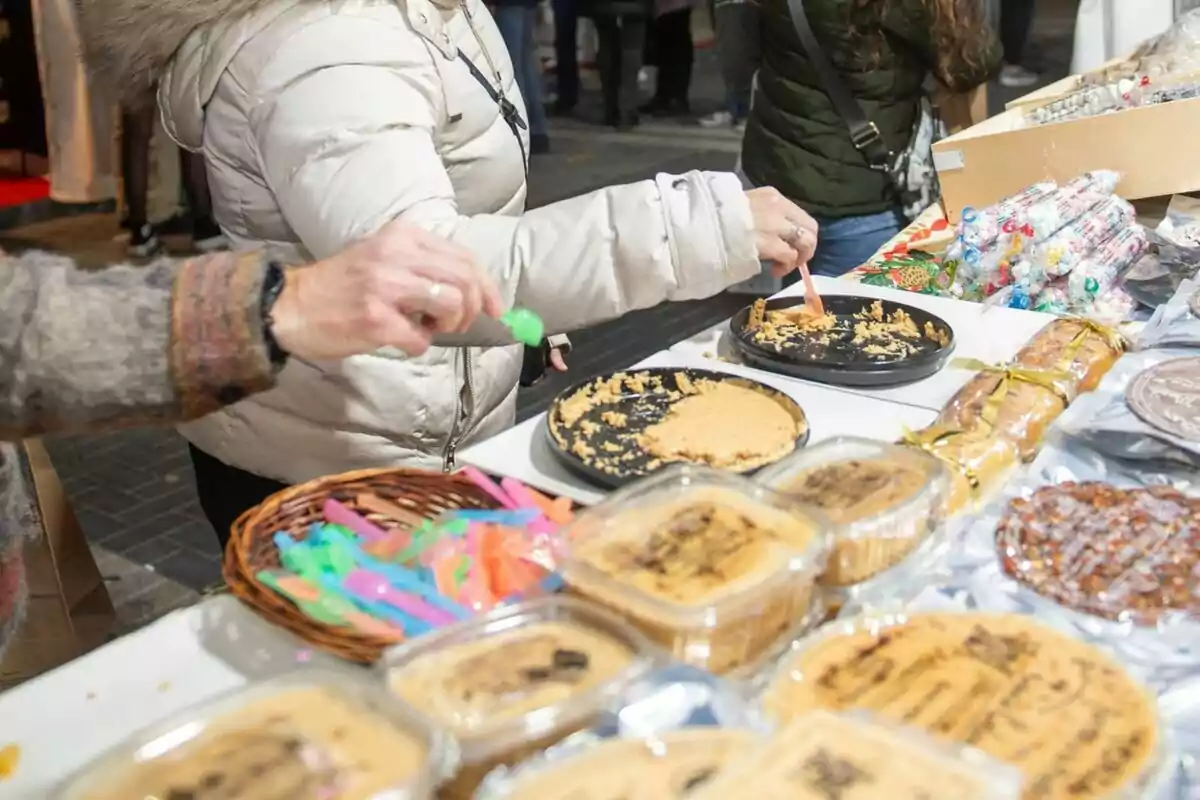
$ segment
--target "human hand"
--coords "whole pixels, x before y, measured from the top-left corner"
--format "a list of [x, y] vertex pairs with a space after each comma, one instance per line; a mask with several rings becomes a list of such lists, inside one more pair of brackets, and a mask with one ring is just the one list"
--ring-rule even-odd
[[564, 372], [568, 371], [568, 367], [564, 358], [572, 351], [572, 345], [568, 337], [564, 335], [555, 335], [548, 338], [546, 343], [548, 347], [548, 361], [550, 366], [557, 372]]
[[763, 187], [750, 190], [745, 193], [750, 205], [754, 223], [758, 253], [760, 259], [771, 263], [772, 273], [780, 277], [790, 272], [801, 264], [807, 264], [812, 258], [816, 248], [818, 236], [818, 224], [812, 217], [785, 197], [772, 187]]
[[338, 359], [391, 345], [413, 356], [426, 352], [435, 333], [464, 332], [481, 312], [497, 318], [503, 311], [500, 297], [492, 281], [478, 268], [470, 251], [403, 221], [394, 221], [334, 256], [303, 268], [289, 269], [284, 287], [271, 312], [272, 332], [284, 351], [306, 359]]

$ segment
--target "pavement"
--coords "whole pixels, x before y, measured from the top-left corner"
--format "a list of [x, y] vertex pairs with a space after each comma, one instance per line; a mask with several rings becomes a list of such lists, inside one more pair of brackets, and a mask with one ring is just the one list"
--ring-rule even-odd
[[[119, 614], [118, 632], [129, 631], [172, 609], [191, 602], [220, 583], [219, 552], [214, 534], [198, 508], [184, 441], [171, 429], [159, 428], [89, 436], [53, 436], [46, 444], [108, 582]], [[731, 169], [741, 145], [733, 130], [705, 130], [690, 122], [653, 122], [625, 134], [592, 125], [584, 119], [553, 121], [551, 154], [534, 159], [530, 172], [530, 207], [536, 207], [609, 185], [644, 179], [660, 172], [678, 173], [693, 169]], [[598, 373], [619, 369], [730, 316], [746, 300], [725, 294], [704, 301], [660, 306], [576, 333], [570, 372], [521, 393], [518, 412], [522, 418], [538, 413], [564, 385]], [[47, 248], [72, 254], [85, 266], [99, 266], [123, 259], [115, 216], [101, 209], [0, 231], [0, 249]], [[1074, 6], [1065, 0], [1044, 3], [1034, 30], [1034, 48], [1041, 53], [1047, 82], [1067, 73]], [[701, 114], [719, 107], [723, 93], [712, 49], [699, 52], [693, 91], [693, 109]], [[1028, 91], [993, 90], [993, 108]], [[596, 106], [594, 94], [584, 102]]]

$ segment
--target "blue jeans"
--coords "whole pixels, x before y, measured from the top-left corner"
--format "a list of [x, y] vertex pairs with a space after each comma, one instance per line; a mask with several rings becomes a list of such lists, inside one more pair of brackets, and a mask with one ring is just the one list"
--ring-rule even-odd
[[516, 82], [525, 101], [530, 135], [547, 135], [547, 122], [543, 100], [541, 71], [534, 36], [537, 14], [537, 7], [515, 6], [500, 6], [495, 9], [495, 20], [509, 52], [513, 66]]
[[819, 227], [817, 251], [809, 266], [812, 273], [834, 277], [840, 276], [862, 265], [881, 247], [907, 225], [907, 221], [897, 209], [875, 214], [837, 218], [815, 217]]

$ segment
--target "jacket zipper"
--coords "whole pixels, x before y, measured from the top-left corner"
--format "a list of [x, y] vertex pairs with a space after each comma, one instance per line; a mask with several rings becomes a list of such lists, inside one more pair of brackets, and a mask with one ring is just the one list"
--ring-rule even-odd
[[[470, 348], [461, 348], [464, 358], [464, 382], [456, 402], [455, 420], [443, 452], [443, 470], [449, 473], [455, 466], [456, 453], [461, 437], [468, 432], [470, 420], [474, 412], [475, 399], [474, 394], [472, 356]], [[475, 27], [473, 17], [465, 1], [461, 6], [469, 28], [496, 82], [497, 90], [503, 98], [503, 80]]]
[[464, 358], [464, 382], [460, 390], [457, 394], [455, 408], [455, 418], [443, 452], [443, 470], [448, 473], [455, 468], [456, 451], [461, 439], [469, 430], [470, 419], [473, 415], [475, 402], [473, 380], [473, 369], [470, 348], [460, 348]]

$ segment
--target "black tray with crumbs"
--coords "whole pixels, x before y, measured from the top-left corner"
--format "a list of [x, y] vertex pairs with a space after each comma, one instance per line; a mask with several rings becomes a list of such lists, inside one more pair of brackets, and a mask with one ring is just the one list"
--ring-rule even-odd
[[[955, 338], [953, 329], [943, 319], [923, 309], [889, 300], [853, 295], [822, 295], [826, 314], [833, 316], [833, 327], [823, 328], [786, 330], [787, 336], [769, 336], [747, 328], [754, 305], [743, 308], [730, 321], [731, 343], [747, 364], [768, 371], [827, 384], [867, 387], [880, 387], [911, 383], [933, 375], [945, 365], [954, 350]], [[912, 320], [919, 335], [912, 337], [878, 333], [882, 328], [872, 313], [873, 309], [886, 320], [895, 320], [898, 311]], [[766, 301], [765, 311], [797, 310], [804, 306], [804, 299], [792, 297]]]
[[[591, 378], [566, 389], [555, 398], [547, 412], [543, 434], [557, 460], [574, 473], [593, 483], [610, 488], [617, 488], [680, 461], [659, 459], [642, 449], [634, 439], [666, 417], [674, 404], [682, 398], [679, 384], [686, 381], [693, 384], [706, 381], [729, 384], [758, 392], [778, 403], [797, 424], [797, 432], [792, 448], [771, 462], [776, 461], [806, 444], [810, 433], [807, 418], [798, 403], [783, 392], [748, 378], [716, 371], [692, 368], [663, 368], [654, 367], [628, 370]], [[603, 398], [597, 401], [592, 392], [584, 412], [578, 407], [564, 415], [588, 390], [621, 377], [620, 392], [603, 392]], [[767, 465], [763, 463], [742, 472], [749, 474]], [[728, 423], [736, 429], [740, 422], [731, 418]]]

